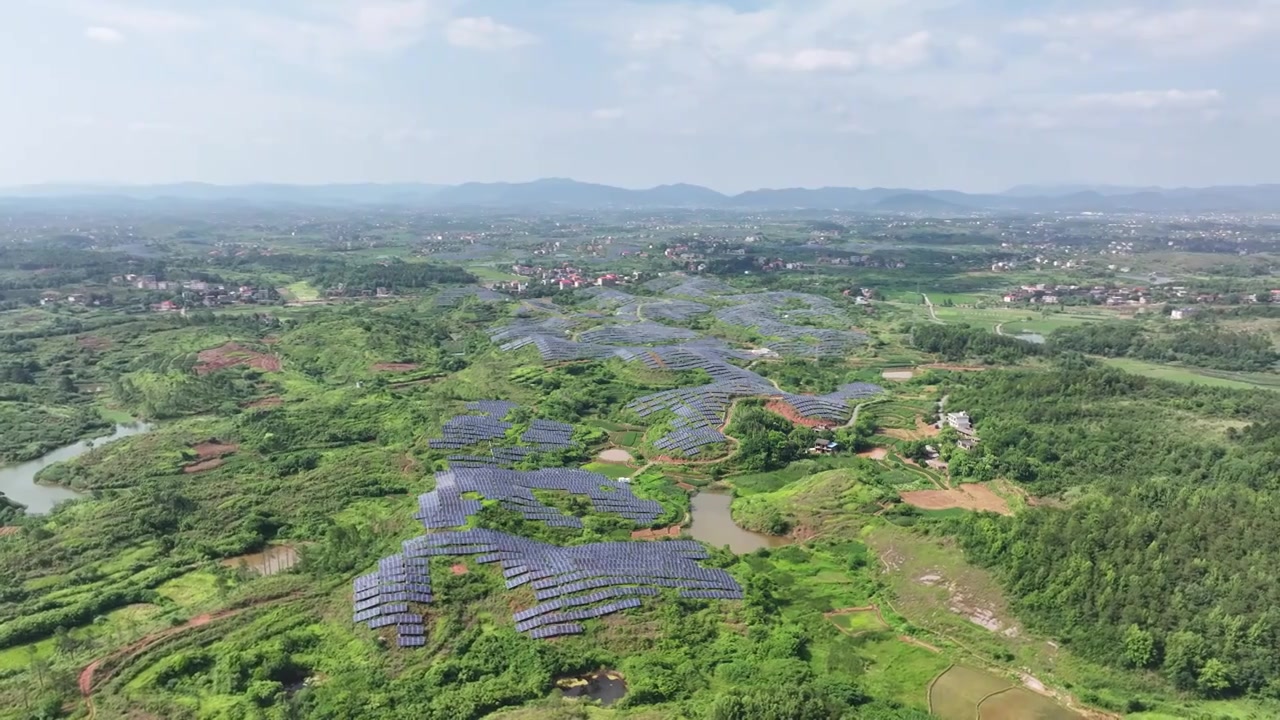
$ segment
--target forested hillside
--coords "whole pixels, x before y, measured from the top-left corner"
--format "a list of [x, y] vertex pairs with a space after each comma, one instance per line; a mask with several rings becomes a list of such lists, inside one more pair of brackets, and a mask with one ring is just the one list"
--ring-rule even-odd
[[1021, 613], [1041, 629], [1059, 635], [1085, 656], [1114, 665], [1158, 670], [1180, 689], [1209, 696], [1279, 692], [1280, 588], [1273, 559], [1280, 555], [1280, 406], [1270, 394], [1192, 388], [1154, 381], [1093, 366], [1075, 364], [1044, 373], [998, 372], [963, 378], [952, 386], [950, 404], [970, 409], [979, 420], [984, 442], [953, 469], [980, 477], [1000, 475], [1016, 478], [1037, 494], [1064, 493], [1073, 500], [1030, 508], [1011, 517], [967, 515], [950, 522], [974, 560], [996, 568]]

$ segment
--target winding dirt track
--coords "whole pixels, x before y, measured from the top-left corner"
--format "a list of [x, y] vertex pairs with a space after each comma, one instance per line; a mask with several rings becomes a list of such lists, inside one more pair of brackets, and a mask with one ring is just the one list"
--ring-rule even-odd
[[162, 641], [191, 629], [203, 626], [215, 621], [244, 612], [248, 607], [211, 614], [204, 614], [191, 619], [187, 623], [151, 634], [128, 646], [92, 662], [81, 671], [78, 681], [79, 689], [86, 702], [89, 718], [96, 717], [96, 711], [92, 699], [92, 692], [97, 684], [108, 681], [114, 673], [114, 669], [100, 678], [96, 677], [99, 667], [108, 660], [129, 658], [137, 655]]
[[109, 681], [119, 669], [123, 668], [127, 663], [115, 663], [112, 668], [100, 677], [97, 670], [107, 661], [132, 659], [163, 641], [190, 630], [255, 609], [296, 599], [298, 594], [285, 595], [287, 596], [268, 599], [240, 608], [225, 610], [216, 613], [199, 615], [178, 626], [165, 629], [149, 635], [123, 648], [117, 650], [88, 664], [81, 672], [78, 678], [78, 686], [87, 708], [89, 718], [96, 718], [96, 710], [91, 695], [97, 687]]

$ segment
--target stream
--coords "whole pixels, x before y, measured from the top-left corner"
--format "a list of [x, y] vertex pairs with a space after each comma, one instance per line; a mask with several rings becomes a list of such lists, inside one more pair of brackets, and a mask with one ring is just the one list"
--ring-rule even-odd
[[127, 437], [148, 432], [154, 427], [147, 423], [118, 424], [111, 435], [83, 441], [54, 450], [37, 459], [10, 466], [0, 467], [0, 491], [11, 500], [26, 506], [28, 514], [47, 514], [59, 502], [84, 497], [86, 495], [64, 486], [35, 484], [34, 479], [44, 467], [76, 458], [103, 444]]

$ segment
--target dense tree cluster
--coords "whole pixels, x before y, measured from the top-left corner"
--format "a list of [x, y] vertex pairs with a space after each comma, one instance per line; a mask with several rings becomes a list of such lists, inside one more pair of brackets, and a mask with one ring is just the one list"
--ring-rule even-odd
[[1048, 338], [1049, 349], [1054, 352], [1072, 351], [1109, 357], [1127, 357], [1156, 362], [1179, 362], [1196, 366], [1229, 371], [1262, 371], [1272, 369], [1280, 358], [1269, 337], [1261, 334], [1232, 331], [1205, 323], [1190, 323], [1176, 326], [1164, 332], [1154, 332], [1132, 322], [1090, 323], [1056, 330]]
[[959, 361], [975, 358], [994, 364], [1004, 364], [1015, 363], [1024, 358], [1044, 354], [1041, 346], [1012, 337], [995, 334], [984, 328], [976, 328], [966, 325], [918, 324], [911, 328], [911, 341], [915, 347], [926, 352], [937, 354], [950, 361]]
[[[953, 454], [952, 473], [973, 478], [1013, 477], [1039, 493], [1081, 488], [1068, 508], [1033, 507], [1012, 517], [968, 516], [952, 522], [971, 558], [996, 568], [1023, 615], [1042, 631], [1057, 633], [1088, 658], [1118, 665], [1159, 670], [1179, 688], [1208, 696], [1259, 692], [1280, 698], [1280, 613], [1280, 583], [1276, 582], [1273, 559], [1280, 556], [1280, 529], [1274, 509], [1280, 498], [1280, 407], [1269, 394], [1196, 388], [1154, 381], [1086, 364], [1068, 364], [1048, 373], [998, 372], [963, 378], [951, 390], [951, 403], [972, 409], [984, 439], [974, 452]], [[1200, 431], [1179, 410], [1194, 410], [1194, 417], [1227, 419], [1248, 424], [1223, 436]]]
[[778, 469], [805, 456], [817, 437], [814, 429], [795, 425], [781, 416], [765, 410], [759, 401], [741, 401], [734, 411], [728, 434], [739, 441], [738, 448], [733, 460], [734, 464], [744, 471], [757, 472]]

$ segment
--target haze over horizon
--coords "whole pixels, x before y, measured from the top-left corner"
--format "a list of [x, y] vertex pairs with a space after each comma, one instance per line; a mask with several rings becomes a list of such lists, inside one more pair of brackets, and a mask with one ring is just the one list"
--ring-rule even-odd
[[1275, 183], [1280, 153], [1272, 131], [1280, 117], [1280, 80], [1265, 68], [1280, 66], [1280, 47], [1265, 42], [1280, 30], [1280, 4], [1272, 0], [1041, 3], [1036, 7], [968, 0], [868, 0], [769, 0], [515, 3], [508, 0], [230, 0], [213, 7], [190, 0], [16, 0], [0, 15], [13, 32], [0, 51], [0, 61], [17, 70], [0, 81], [11, 111], [0, 118], [0, 186], [48, 183], [283, 183], [523, 181], [560, 176], [636, 189], [683, 181], [730, 193], [765, 187], [875, 186], [998, 192], [1023, 184], [1192, 187]]

